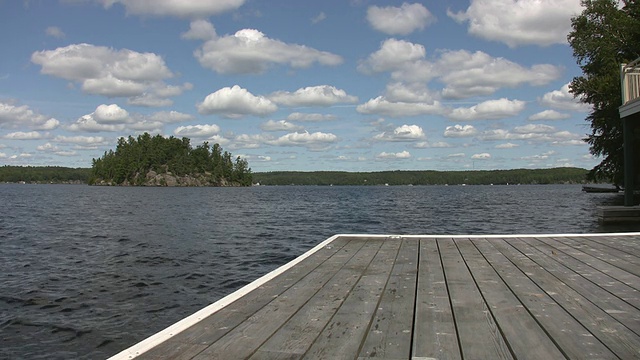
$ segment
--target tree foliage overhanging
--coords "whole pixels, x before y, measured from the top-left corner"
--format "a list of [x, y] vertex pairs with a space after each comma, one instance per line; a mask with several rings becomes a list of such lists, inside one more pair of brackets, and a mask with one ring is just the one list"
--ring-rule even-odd
[[89, 180], [89, 184], [97, 184], [104, 181], [114, 184], [144, 185], [147, 178], [147, 174], [152, 171], [161, 174], [170, 173], [177, 176], [206, 176], [208, 184], [216, 186], [230, 185], [239, 186], [250, 186], [252, 182], [252, 173], [246, 160], [238, 157], [234, 161], [230, 152], [224, 151], [219, 144], [210, 145], [206, 142], [193, 148], [190, 143], [190, 139], [185, 137], [179, 139], [172, 136], [167, 138], [160, 135], [152, 136], [145, 133], [136, 137], [120, 138], [115, 151], [109, 150], [101, 158], [93, 159]]
[[[608, 180], [616, 184], [622, 184], [624, 175], [623, 138], [623, 131], [618, 108], [622, 105], [620, 74], [620, 64], [628, 63], [640, 57], [640, 4], [634, 0], [582, 0], [584, 11], [572, 19], [573, 31], [567, 36], [578, 64], [583, 71], [583, 75], [573, 79], [570, 86], [572, 93], [584, 102], [593, 105], [593, 110], [585, 119], [591, 123], [591, 132], [585, 140], [590, 146], [590, 151], [594, 156], [602, 157], [602, 161], [590, 171], [589, 178], [596, 180]], [[640, 141], [636, 141], [636, 153], [640, 153]]]

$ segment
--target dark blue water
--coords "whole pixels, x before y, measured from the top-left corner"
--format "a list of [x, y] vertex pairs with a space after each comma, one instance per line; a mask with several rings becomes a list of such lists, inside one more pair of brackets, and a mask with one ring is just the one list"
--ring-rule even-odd
[[27, 359], [106, 358], [211, 303], [273, 269], [291, 260], [318, 243], [337, 233], [436, 234], [581, 233], [611, 231], [638, 231], [640, 225], [605, 229], [597, 224], [596, 206], [621, 202], [620, 195], [582, 193], [579, 186], [493, 186], [317, 187], [189, 188], [118, 188], [63, 185], [0, 185], [0, 358]]

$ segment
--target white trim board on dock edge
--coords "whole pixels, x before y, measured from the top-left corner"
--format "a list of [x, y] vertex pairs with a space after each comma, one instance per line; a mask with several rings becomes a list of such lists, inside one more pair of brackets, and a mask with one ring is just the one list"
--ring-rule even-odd
[[[626, 292], [635, 291], [635, 298], [640, 287], [640, 282], [636, 282], [640, 274], [635, 272], [640, 266], [640, 233], [617, 233], [615, 234], [563, 234], [541, 235], [486, 235], [482, 236], [472, 235], [336, 235], [324, 241], [301, 256], [201, 310], [135, 345], [115, 355], [110, 359], [129, 359], [144, 354], [166, 342], [174, 341], [177, 335], [210, 317], [253, 291], [258, 289], [320, 251], [325, 251], [330, 248], [336, 239], [366, 240], [373, 246], [370, 250], [361, 244], [362, 250], [354, 256], [373, 256], [383, 250], [372, 250], [383, 246], [372, 244], [381, 240], [400, 240], [407, 244], [406, 248], [393, 250], [398, 254], [393, 256], [395, 262], [387, 267], [389, 280], [393, 278], [392, 273], [398, 271], [408, 271], [407, 274], [413, 274], [415, 289], [410, 291], [417, 297], [410, 301], [416, 302], [422, 288], [432, 286], [437, 283], [432, 279], [425, 277], [422, 271], [417, 271], [418, 266], [426, 268], [432, 265], [437, 265], [441, 272], [448, 274], [447, 281], [453, 281], [447, 285], [445, 293], [451, 296], [448, 305], [450, 312], [462, 311], [459, 304], [454, 303], [456, 296], [462, 296], [466, 289], [456, 287], [456, 276], [460, 282], [470, 276], [478, 284], [474, 294], [483, 301], [484, 306], [495, 301], [500, 304], [504, 299], [485, 298], [476, 295], [484, 293], [491, 282], [499, 281], [503, 291], [491, 292], [506, 297], [524, 311], [525, 299], [516, 291], [508, 290], [510, 273], [500, 273], [508, 268], [509, 264], [522, 260], [525, 267], [531, 267], [534, 261], [549, 267], [549, 274], [545, 272], [537, 275], [542, 277], [541, 283], [547, 284], [556, 277], [561, 278], [566, 275], [562, 272], [575, 271], [572, 276], [592, 270], [597, 277], [605, 273], [596, 272], [598, 266], [613, 266], [618, 261], [629, 261], [630, 265], [617, 268], [620, 278], [615, 280], [622, 283]], [[548, 347], [550, 354], [570, 353], [575, 350], [570, 340], [565, 347], [552, 345], [559, 340], [552, 337], [548, 342], [542, 335], [541, 341], [551, 343]], [[459, 351], [470, 351], [474, 339], [473, 335], [461, 331], [457, 339]], [[509, 333], [508, 324], [505, 320], [509, 313], [503, 314], [496, 310], [494, 320], [501, 331]], [[509, 346], [499, 351], [514, 355], [518, 350], [512, 339], [506, 338], [500, 344]], [[623, 340], [620, 349], [616, 354], [640, 356], [637, 346], [629, 349]], [[274, 347], [265, 340], [263, 348], [250, 354], [263, 354], [262, 358], [268, 358]], [[184, 358], [198, 358], [198, 354], [202, 351], [202, 358], [211, 344], [205, 341], [192, 355], [185, 354]], [[410, 332], [423, 331], [415, 324], [415, 316], [422, 316], [417, 312], [410, 315], [408, 329], [402, 330]], [[420, 348], [415, 348], [421, 341], [412, 341], [414, 349], [403, 349], [415, 357], [425, 357]], [[372, 344], [378, 334], [373, 332], [357, 346], [363, 349]], [[571, 270], [552, 259], [557, 256], [569, 259], [575, 268]], [[544, 328], [545, 322], [535, 318], [524, 318], [527, 323], [539, 323], [539, 327]], [[538, 291], [552, 302], [555, 292], [550, 290]], [[626, 309], [629, 301], [638, 306], [622, 294], [620, 307]], [[439, 257], [426, 262], [430, 255], [426, 248], [437, 251]], [[627, 314], [631, 320], [640, 315], [639, 310], [631, 305], [632, 314]], [[291, 353], [293, 359], [296, 354], [313, 358], [311, 350], [307, 349], [302, 353]], [[528, 286], [534, 286], [538, 278], [532, 277], [529, 279], [521, 279], [517, 281], [527, 281]], [[506, 256], [510, 258], [511, 262], [503, 264], [493, 261]], [[633, 329], [629, 335], [630, 339], [638, 339], [638, 329]], [[468, 266], [461, 268], [453, 266], [461, 260]], [[623, 248], [619, 251], [610, 245], [619, 242]], [[606, 343], [611, 339], [607, 338], [601, 342], [615, 349], [615, 344]], [[347, 294], [338, 299], [346, 304]], [[383, 294], [379, 294], [375, 301], [382, 301]], [[358, 354], [346, 355], [347, 358], [357, 358]], [[623, 239], [632, 239], [631, 243], [625, 245]], [[603, 288], [594, 286], [594, 291], [600, 292]], [[581, 284], [582, 288], [589, 288], [589, 283]], [[461, 315], [455, 321], [466, 321]], [[511, 242], [517, 245], [512, 249], [509, 247]], [[370, 260], [365, 260], [362, 264], [371, 264]], [[324, 319], [326, 326], [330, 325], [328, 319]], [[549, 330], [544, 329], [538, 333], [543, 334]], [[562, 305], [564, 300], [559, 299], [557, 303]], [[467, 246], [465, 239], [472, 239]], [[477, 266], [477, 270], [466, 273]], [[345, 266], [336, 263], [337, 268]], [[316, 344], [322, 342], [319, 336]], [[274, 335], [272, 342], [279, 338]], [[430, 244], [438, 244], [432, 249]], [[606, 259], [598, 261], [598, 256]], [[361, 276], [353, 281], [361, 281]], [[615, 308], [605, 310], [620, 311]], [[352, 259], [346, 256], [345, 261]], [[581, 324], [573, 324], [575, 328]], [[528, 269], [522, 274], [533, 270]], [[470, 323], [471, 327], [478, 324]], [[463, 345], [469, 347], [463, 350]], [[219, 358], [226, 358], [223, 354]], [[381, 355], [382, 351], [375, 353]], [[369, 321], [374, 321], [375, 316]], [[600, 239], [599, 243], [594, 239]]]

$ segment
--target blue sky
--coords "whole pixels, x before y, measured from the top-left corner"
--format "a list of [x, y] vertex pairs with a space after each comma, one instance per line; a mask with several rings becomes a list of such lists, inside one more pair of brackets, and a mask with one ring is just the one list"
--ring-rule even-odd
[[91, 160], [114, 148], [119, 137], [144, 133], [191, 138], [194, 146], [203, 142], [220, 143], [225, 150], [246, 158], [254, 171], [315, 170], [373, 171], [392, 170], [478, 170], [572, 166], [590, 168], [600, 161], [592, 157], [582, 139], [590, 131], [585, 118], [590, 108], [576, 101], [568, 91], [568, 82], [580, 73], [566, 40], [571, 17], [581, 12], [580, 0], [437, 0], [417, 2], [358, 0], [296, 1], [216, 0], [182, 1], [160, 0], [34, 0], [28, 1], [0, 0], [0, 42], [4, 50], [0, 60], [0, 165], [49, 165], [91, 167]]

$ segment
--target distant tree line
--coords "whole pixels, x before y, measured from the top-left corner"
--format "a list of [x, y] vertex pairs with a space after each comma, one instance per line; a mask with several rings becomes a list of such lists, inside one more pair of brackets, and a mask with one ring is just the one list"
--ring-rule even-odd
[[[585, 183], [585, 177], [589, 170], [577, 168], [554, 168], [550, 169], [524, 169], [481, 171], [395, 171], [373, 172], [348, 172], [328, 171], [306, 172], [273, 172], [251, 173], [252, 181], [265, 185], [394, 185], [420, 185], [493, 184], [548, 184]], [[1, 166], [0, 171], [0, 182], [33, 182], [44, 183], [81, 182], [86, 183], [94, 169], [90, 168]], [[209, 151], [210, 158], [215, 152], [213, 148], [220, 149], [214, 145]], [[227, 157], [227, 167], [231, 157], [230, 153]], [[244, 185], [252, 184], [245, 179]], [[93, 161], [100, 163], [102, 158]], [[160, 164], [159, 171], [164, 167]], [[205, 151], [200, 150], [203, 156]], [[226, 157], [222, 152], [221, 157]], [[231, 175], [234, 167], [232, 166]]]
[[402, 185], [424, 185], [467, 184], [471, 185], [508, 184], [549, 184], [584, 183], [588, 172], [585, 168], [564, 168], [499, 170], [483, 171], [394, 171], [372, 172], [346, 172], [328, 171], [306, 172], [274, 172], [254, 173], [253, 180], [263, 185]]
[[234, 160], [229, 152], [223, 150], [219, 144], [210, 145], [206, 142], [193, 148], [190, 143], [190, 139], [185, 137], [179, 139], [172, 136], [168, 138], [159, 135], [153, 136], [145, 133], [135, 138], [131, 136], [119, 139], [115, 150], [106, 151], [101, 158], [93, 159], [89, 179], [89, 184], [94, 184], [104, 181], [115, 184], [143, 185], [147, 179], [147, 174], [151, 171], [160, 174], [165, 174], [169, 173], [176, 176], [206, 176], [209, 184], [220, 186], [225, 185], [248, 186], [252, 185], [252, 173], [246, 160], [238, 157]]
[[0, 168], [0, 182], [19, 183], [19, 182], [34, 183], [86, 183], [90, 172], [89, 168], [75, 168], [51, 166], [13, 166], [5, 165]]

